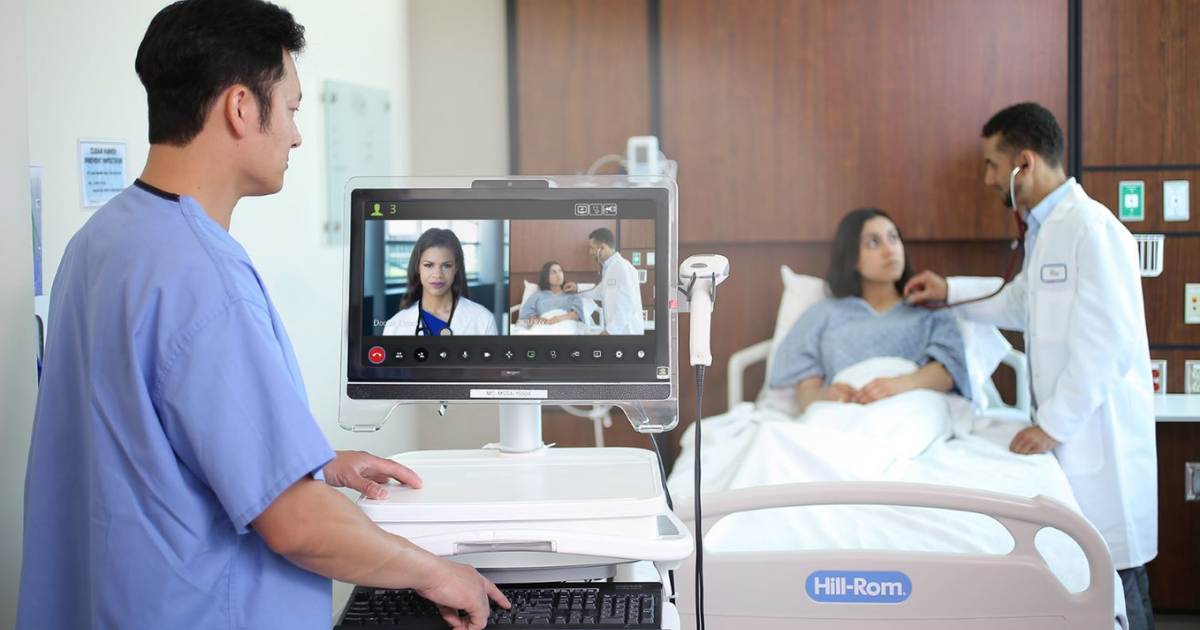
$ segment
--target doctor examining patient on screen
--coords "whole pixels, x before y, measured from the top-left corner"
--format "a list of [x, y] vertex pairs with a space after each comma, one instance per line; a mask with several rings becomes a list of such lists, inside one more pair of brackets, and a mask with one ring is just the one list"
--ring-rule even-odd
[[497, 335], [496, 319], [490, 310], [469, 299], [463, 248], [453, 231], [432, 227], [421, 235], [414, 246], [407, 269], [407, 290], [402, 300], [400, 312], [388, 320], [383, 335], [419, 335], [424, 336], [473, 335]]
[[563, 287], [565, 291], [601, 302], [605, 313], [605, 328], [601, 335], [642, 335], [645, 331], [645, 323], [642, 318], [641, 290], [637, 271], [630, 262], [624, 259], [616, 248], [616, 240], [612, 231], [607, 228], [598, 228], [590, 233], [588, 239], [589, 253], [602, 265], [601, 282], [597, 286], [586, 291], [579, 291], [576, 282], [567, 282]]

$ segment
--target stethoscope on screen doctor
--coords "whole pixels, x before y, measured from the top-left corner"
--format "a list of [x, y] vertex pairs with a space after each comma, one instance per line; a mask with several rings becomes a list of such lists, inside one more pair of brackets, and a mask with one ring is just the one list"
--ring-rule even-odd
[[[417, 301], [417, 311], [418, 319], [414, 335], [420, 336], [423, 335], [428, 336], [432, 336], [432, 331], [426, 322], [425, 317], [425, 312], [422, 308], [420, 298]], [[457, 307], [458, 298], [454, 298], [452, 302], [452, 308], [449, 317], [446, 322], [446, 326], [438, 334], [441, 336], [451, 336], [453, 333], [450, 327]]]
[[987, 300], [999, 294], [1011, 281], [1014, 276], [1016, 266], [1021, 250], [1021, 246], [1028, 228], [1028, 224], [1020, 215], [1015, 197], [1015, 178], [1019, 171], [1029, 165], [1015, 167], [1010, 175], [1009, 199], [1013, 216], [1018, 228], [1018, 237], [1012, 243], [1010, 247], [1011, 251], [1008, 267], [1002, 283], [994, 292], [984, 296], [950, 303], [925, 305], [928, 309], [935, 310], [959, 306]]

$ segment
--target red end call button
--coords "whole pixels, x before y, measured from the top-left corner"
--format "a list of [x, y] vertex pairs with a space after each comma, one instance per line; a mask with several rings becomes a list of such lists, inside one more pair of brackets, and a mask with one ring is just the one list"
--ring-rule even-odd
[[380, 364], [386, 359], [386, 353], [384, 349], [378, 345], [369, 350], [368, 357], [373, 364]]

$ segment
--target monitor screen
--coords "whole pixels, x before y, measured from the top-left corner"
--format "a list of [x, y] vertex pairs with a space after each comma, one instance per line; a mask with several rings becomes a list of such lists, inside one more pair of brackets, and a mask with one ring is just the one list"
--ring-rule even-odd
[[469, 188], [356, 188], [350, 194], [346, 371], [348, 397], [366, 399], [437, 400], [540, 400], [545, 401], [664, 400], [671, 396], [674, 342], [671, 257], [674, 238], [669, 189], [662, 187], [552, 187], [527, 180], [517, 186], [500, 179], [498, 186], [480, 182]]

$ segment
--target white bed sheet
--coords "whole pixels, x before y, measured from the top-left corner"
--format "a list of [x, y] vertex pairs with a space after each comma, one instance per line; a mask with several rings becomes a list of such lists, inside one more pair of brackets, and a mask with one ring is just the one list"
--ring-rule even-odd
[[[588, 325], [585, 321], [566, 320], [553, 324], [541, 324], [527, 325], [521, 322], [511, 325], [510, 335], [599, 335], [603, 330], [600, 326]], [[566, 310], [554, 309], [543, 314], [544, 319], [566, 314]]]
[[[1018, 417], [977, 417], [969, 402], [957, 396], [945, 396], [951, 419], [950, 436], [937, 435], [924, 450], [912, 458], [882, 453], [870, 446], [856, 463], [853, 436], [834, 436], [778, 412], [745, 403], [727, 413], [703, 421], [703, 492], [809, 481], [863, 480], [938, 484], [994, 491], [1029, 497], [1042, 494], [1079, 510], [1062, 469], [1051, 454], [1024, 456], [1011, 453], [1007, 448], [1012, 436], [1029, 422]], [[705, 548], [714, 552], [837, 549], [866, 549], [966, 553], [1006, 553], [1012, 549], [1013, 539], [997, 521], [983, 515], [953, 511], [881, 506], [821, 506], [767, 510], [733, 515], [720, 522], [707, 536]], [[1082, 549], [1064, 533], [1047, 529], [1037, 535], [1036, 546], [1053, 572], [1071, 592], [1083, 591], [1088, 585], [1088, 568]], [[667, 483], [674, 499], [682, 502], [693, 495], [694, 435], [690, 426], [681, 439], [683, 448]]]

